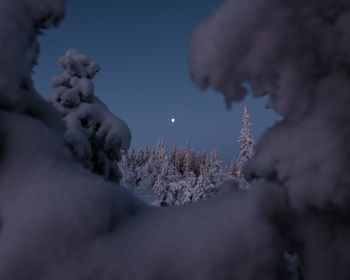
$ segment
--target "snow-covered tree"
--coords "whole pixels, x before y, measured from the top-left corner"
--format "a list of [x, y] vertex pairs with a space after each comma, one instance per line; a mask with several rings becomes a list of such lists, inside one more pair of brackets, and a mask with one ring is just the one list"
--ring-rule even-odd
[[248, 159], [254, 155], [255, 144], [254, 141], [253, 137], [250, 132], [250, 128], [251, 124], [249, 121], [250, 116], [248, 113], [247, 106], [245, 106], [242, 121], [241, 134], [238, 140], [238, 141], [241, 145], [240, 147], [239, 162], [241, 165], [245, 163]]
[[173, 149], [171, 153], [170, 161], [175, 167], [175, 161], [177, 150], [176, 144], [175, 143]]
[[246, 161], [254, 155], [255, 149], [255, 143], [253, 137], [250, 132], [250, 128], [251, 124], [249, 120], [250, 115], [248, 113], [247, 106], [245, 106], [244, 109], [242, 121], [241, 134], [238, 140], [238, 142], [242, 145], [240, 146], [239, 161], [239, 176], [241, 176], [242, 170], [244, 165]]
[[182, 204], [186, 204], [191, 203], [195, 200], [193, 200], [195, 191], [195, 187], [197, 180], [197, 178], [194, 172], [192, 170], [188, 175], [186, 179], [184, 180], [185, 186], [184, 186], [181, 200]]
[[200, 175], [202, 175], [204, 176], [208, 173], [209, 169], [208, 156], [205, 150], [203, 150], [201, 155], [200, 158], [199, 171]]
[[235, 177], [239, 177], [240, 175], [239, 171], [240, 173], [239, 161], [238, 163], [237, 159], [235, 155], [231, 161], [230, 167], [229, 171], [231, 176]]
[[224, 175], [221, 161], [218, 158], [216, 150], [211, 153], [211, 160], [209, 165], [208, 176], [209, 180], [211, 184], [216, 185], [222, 184], [223, 181], [225, 176]]
[[175, 159], [175, 166], [180, 173], [183, 174], [183, 169], [185, 153], [184, 149], [178, 149], [176, 150]]
[[136, 159], [136, 163], [137, 167], [139, 167], [143, 165], [144, 163], [144, 153], [142, 149], [139, 149], [137, 153]]
[[150, 153], [149, 148], [145, 148], [145, 150], [143, 154], [143, 165], [144, 165], [148, 162], [150, 157]]
[[153, 150], [150, 155], [149, 159], [147, 162], [144, 166], [142, 172], [141, 181], [147, 185], [152, 187], [154, 184], [157, 178], [159, 173], [159, 169], [157, 164], [156, 163], [156, 154], [155, 150]]
[[210, 159], [210, 163], [208, 164], [213, 165], [217, 160], [218, 162], [218, 157], [217, 152], [218, 151], [214, 150], [212, 151], [211, 152]]
[[99, 66], [96, 62], [92, 61], [85, 55], [74, 49], [66, 51], [66, 54], [58, 59], [58, 64], [64, 68], [64, 73], [54, 77], [51, 82], [51, 87], [56, 88], [56, 92], [47, 97], [47, 101], [51, 103], [61, 114], [66, 123], [65, 143], [71, 150], [76, 160], [95, 173], [103, 175], [107, 179], [113, 181], [119, 181], [121, 176], [118, 167], [117, 163], [121, 158], [121, 149], [127, 150], [130, 144], [131, 136], [130, 130], [124, 122], [112, 114], [104, 103], [94, 95], [94, 86], [91, 80], [99, 70]]
[[132, 162], [128, 156], [126, 151], [122, 151], [122, 157], [120, 162], [119, 163], [119, 168], [122, 174], [122, 177], [120, 183], [125, 187], [129, 189], [132, 189], [136, 187], [137, 181], [137, 174], [136, 172], [134, 163]]
[[203, 175], [199, 175], [199, 176], [193, 189], [192, 201], [195, 201], [202, 200], [214, 195], [216, 193], [216, 189], [214, 185], [210, 183], [210, 182], [207, 176]]
[[194, 171], [195, 156], [194, 149], [190, 149], [192, 150], [186, 148], [185, 152], [184, 163], [184, 174], [183, 172], [184, 177], [188, 177], [190, 173]]
[[201, 154], [202, 153], [198, 152], [196, 158], [195, 157], [195, 162], [194, 171], [197, 177], [200, 175], [200, 171], [201, 159]]
[[166, 149], [166, 147], [164, 139], [163, 138], [159, 141], [158, 142], [157, 147], [155, 152], [156, 156], [156, 160], [155, 164], [157, 165], [159, 172], [161, 167], [162, 166], [164, 161], [169, 161], [168, 156]]
[[170, 163], [167, 155], [166, 154], [163, 163], [162, 161], [161, 171], [157, 177], [153, 187], [154, 192], [157, 198], [157, 204], [161, 206], [166, 206], [171, 205], [175, 203], [175, 194], [172, 189], [171, 191], [170, 183], [180, 181], [178, 180], [182, 177], [181, 176], [174, 166]]

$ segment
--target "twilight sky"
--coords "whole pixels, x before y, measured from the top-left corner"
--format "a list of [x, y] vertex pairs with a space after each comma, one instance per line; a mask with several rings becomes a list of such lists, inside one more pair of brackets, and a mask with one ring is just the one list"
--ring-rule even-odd
[[[239, 104], [234, 104], [231, 110], [227, 112], [222, 96], [210, 90], [203, 93], [190, 80], [187, 63], [188, 55], [188, 43], [193, 30], [221, 4], [224, 0], [155, 0], [151, 1], [137, 0], [117, 0], [113, 1], [105, 0], [95, 1], [88, 0], [84, 1], [69, 1], [65, 20], [58, 28], [47, 31], [41, 39], [41, 52], [38, 65], [35, 69], [34, 79], [37, 90], [44, 95], [53, 92], [49, 85], [52, 76], [64, 72], [56, 63], [58, 57], [62, 56], [69, 48], [76, 48], [100, 64], [102, 70], [94, 77], [95, 94], [103, 100], [112, 112], [127, 123], [132, 133], [132, 147], [154, 147], [158, 138], [164, 137], [170, 151], [174, 143], [183, 147], [187, 138], [196, 151], [217, 149], [220, 158], [227, 164], [234, 153], [238, 153], [239, 145], [236, 140], [239, 136], [243, 106], [247, 104], [253, 125], [251, 129], [255, 139], [259, 138], [263, 131], [277, 120], [276, 114], [264, 108], [265, 100], [257, 100], [250, 98]], [[176, 117], [176, 124], [171, 123], [171, 117]]]

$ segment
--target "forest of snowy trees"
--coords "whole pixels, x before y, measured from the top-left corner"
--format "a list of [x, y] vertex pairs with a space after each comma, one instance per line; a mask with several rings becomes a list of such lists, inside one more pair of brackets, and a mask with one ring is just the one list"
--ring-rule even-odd
[[155, 149], [151, 150], [148, 148], [140, 149], [136, 152], [132, 147], [128, 153], [124, 149], [119, 167], [123, 176], [121, 182], [123, 186], [134, 191], [143, 193], [148, 192], [154, 193], [155, 197], [154, 205], [165, 206], [185, 204], [214, 196], [219, 190], [220, 185], [224, 182], [230, 180], [236, 180], [240, 189], [248, 189], [249, 185], [243, 175], [243, 169], [244, 165], [254, 154], [255, 147], [254, 140], [250, 132], [249, 113], [245, 105], [242, 120], [241, 134], [237, 142], [241, 143], [239, 157], [233, 156], [230, 166], [224, 166], [222, 161], [218, 157], [217, 151], [213, 149], [209, 155], [205, 150], [196, 154], [195, 149], [190, 146], [187, 140], [185, 148], [178, 148], [175, 144], [170, 154], [168, 153], [164, 139], [159, 140]]

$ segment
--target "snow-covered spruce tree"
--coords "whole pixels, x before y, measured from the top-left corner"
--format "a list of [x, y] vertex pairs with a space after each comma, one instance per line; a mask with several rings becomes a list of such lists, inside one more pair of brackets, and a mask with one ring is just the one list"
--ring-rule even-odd
[[164, 161], [168, 162], [168, 153], [167, 155], [164, 139], [162, 139], [157, 142], [157, 145], [155, 149], [151, 152], [150, 156], [148, 156], [149, 152], [146, 148], [146, 156], [148, 159], [144, 166], [138, 170], [139, 175], [138, 175], [140, 183], [139, 184], [143, 185], [143, 188], [153, 188], [154, 185], [157, 179], [159, 174], [161, 173], [163, 164], [164, 164]]
[[185, 178], [189, 176], [190, 173], [194, 171], [194, 162], [195, 160], [194, 155], [195, 157], [194, 149], [190, 149], [192, 150], [186, 148], [185, 150], [184, 165], [184, 172], [183, 174]]
[[237, 159], [235, 155], [234, 155], [233, 159], [231, 161], [230, 167], [229, 171], [230, 175], [237, 178], [239, 175], [239, 164]]
[[159, 141], [158, 142], [156, 152], [156, 162], [159, 172], [160, 172], [162, 166], [164, 161], [168, 162], [169, 161], [168, 156], [166, 149], [166, 147], [164, 139], [163, 138]]
[[52, 104], [61, 113], [66, 123], [67, 129], [65, 135], [65, 143], [71, 150], [76, 160], [95, 173], [102, 175], [107, 179], [113, 181], [119, 181], [121, 176], [117, 163], [121, 157], [121, 149], [127, 150], [130, 144], [131, 138], [130, 130], [124, 122], [112, 114], [104, 103], [94, 95], [94, 86], [91, 80], [99, 70], [99, 66], [96, 62], [92, 61], [85, 55], [74, 49], [69, 49], [64, 56], [58, 59], [58, 64], [64, 68], [64, 73], [54, 77], [51, 82], [51, 87], [56, 88], [56, 92], [47, 97], [47, 101]]
[[156, 159], [156, 157], [155, 150], [154, 150], [150, 152], [149, 158], [148, 160], [140, 172], [141, 184], [142, 184], [144, 188], [152, 188], [156, 180], [158, 175], [158, 171], [155, 163]]
[[176, 150], [175, 159], [175, 166], [180, 173], [183, 174], [183, 170], [184, 162], [185, 152], [183, 148], [179, 149]]
[[150, 167], [150, 152], [149, 148], [145, 148], [145, 149], [142, 154], [142, 164], [136, 168], [137, 177], [136, 182], [137, 187], [142, 189], [143, 190], [152, 188], [152, 185], [150, 179], [150, 170], [152, 170], [152, 167]]
[[137, 153], [136, 160], [136, 166], [138, 167], [143, 165], [144, 164], [143, 159], [144, 161], [143, 153], [144, 153], [142, 149], [139, 149]]
[[239, 163], [238, 177], [243, 178], [243, 174], [242, 173], [243, 167], [247, 160], [253, 156], [255, 151], [255, 145], [253, 137], [250, 132], [250, 128], [251, 124], [249, 120], [250, 115], [248, 113], [247, 106], [245, 106], [244, 109], [242, 121], [241, 134], [238, 140], [238, 141], [241, 145], [240, 147], [239, 160], [238, 165]]
[[206, 175], [199, 175], [199, 176], [193, 189], [192, 201], [196, 201], [205, 199], [215, 195], [217, 193], [217, 189], [216, 188], [210, 181]]
[[217, 151], [216, 150], [212, 150], [211, 152], [210, 161], [210, 165], [213, 165], [215, 161], [219, 160], [218, 159]]
[[126, 158], [128, 158], [128, 163], [131, 168], [134, 168], [136, 164], [136, 158], [135, 151], [132, 147], [130, 150], [130, 155]]
[[183, 188], [181, 200], [181, 204], [185, 204], [192, 203], [194, 200], [195, 187], [197, 180], [197, 178], [194, 172], [192, 170], [188, 175], [184, 182], [185, 183]]
[[224, 176], [223, 172], [222, 163], [218, 158], [217, 152], [216, 151], [212, 151], [211, 154], [211, 158], [208, 170], [208, 176], [210, 183], [216, 186], [222, 184], [225, 176]]
[[126, 151], [122, 150], [122, 156], [120, 161], [118, 165], [120, 170], [122, 174], [122, 178], [120, 182], [123, 186], [129, 189], [133, 189], [136, 186], [137, 182], [137, 174], [135, 169], [135, 165], [133, 164], [128, 156]]
[[208, 156], [205, 150], [203, 150], [201, 156], [200, 155], [200, 160], [199, 171], [200, 175], [206, 176], [209, 170], [209, 167]]
[[174, 144], [173, 150], [172, 150], [170, 158], [170, 162], [175, 166], [175, 161], [177, 150], [176, 144]]
[[143, 156], [143, 163], [144, 161], [143, 165], [145, 165], [148, 161], [150, 157], [150, 153], [149, 148], [145, 148], [145, 150]]
[[179, 181], [181, 178], [181, 176], [174, 166], [170, 162], [168, 158], [167, 154], [166, 154], [162, 163], [161, 170], [157, 177], [153, 187], [154, 192], [157, 198], [156, 204], [162, 206], [166, 206], [174, 204], [176, 199], [177, 195], [175, 196], [174, 192], [170, 188], [170, 183]]
[[201, 153], [199, 152], [198, 152], [196, 157], [195, 160], [194, 171], [196, 176], [198, 177], [200, 174], [201, 157]]

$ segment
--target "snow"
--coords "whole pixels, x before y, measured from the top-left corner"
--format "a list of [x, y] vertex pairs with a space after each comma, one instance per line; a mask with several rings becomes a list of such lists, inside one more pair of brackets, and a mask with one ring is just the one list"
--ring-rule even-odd
[[[191, 45], [191, 72], [193, 80], [203, 88], [210, 85], [224, 93], [227, 103], [242, 99], [245, 93], [238, 90], [241, 82], [249, 79], [257, 95], [268, 92], [272, 98], [269, 105], [285, 117], [269, 130], [258, 144], [256, 156], [246, 167], [247, 177], [255, 178], [248, 191], [240, 191], [235, 184], [226, 184], [225, 192], [219, 193], [216, 198], [179, 207], [151, 207], [136, 198], [130, 191], [95, 174], [78, 163], [65, 143], [67, 137], [65, 123], [60, 115], [36, 93], [30, 77], [38, 52], [37, 36], [40, 30], [58, 24], [64, 14], [64, 0], [2, 0], [0, 7], [0, 139], [0, 278], [15, 280], [68, 279], [199, 279], [203, 280], [218, 279], [284, 279], [284, 252], [295, 252], [300, 258], [303, 279], [349, 279], [349, 209], [350, 155], [348, 142], [350, 137], [349, 62], [349, 27], [350, 18], [348, 1], [286, 1], [228, 0], [212, 18], [202, 24], [195, 33]], [[100, 142], [110, 148], [119, 141], [118, 147], [127, 147], [125, 136], [114, 131], [107, 137], [112, 122], [124, 126], [109, 115], [105, 106], [93, 96], [89, 103], [83, 100], [87, 96], [91, 97], [91, 88], [84, 82], [68, 79], [69, 75], [91, 79], [98, 68], [93, 62], [86, 68], [80, 68], [87, 57], [72, 50], [60, 63], [67, 65], [66, 74], [55, 80], [54, 84], [67, 84], [57, 88], [56, 94], [65, 98], [62, 105], [57, 99], [56, 106], [63, 115], [68, 115], [77, 104], [96, 105], [81, 113], [88, 115], [91, 109], [104, 124], [101, 132], [93, 135], [109, 140]], [[88, 151], [86, 141], [81, 150], [74, 148], [79, 155]], [[159, 153], [150, 155], [156, 162], [165, 154]], [[81, 96], [70, 89], [76, 86], [85, 93]], [[78, 125], [78, 138], [84, 139]]]

